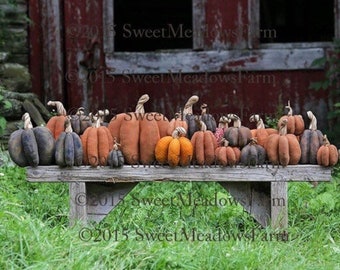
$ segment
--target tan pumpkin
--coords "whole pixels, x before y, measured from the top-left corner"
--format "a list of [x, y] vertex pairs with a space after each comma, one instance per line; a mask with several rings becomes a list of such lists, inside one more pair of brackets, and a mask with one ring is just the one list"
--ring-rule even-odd
[[214, 163], [215, 159], [215, 150], [217, 147], [217, 142], [215, 137], [213, 133], [207, 129], [206, 125], [197, 117], [196, 120], [196, 124], [200, 129], [201, 130], [195, 132], [191, 138], [191, 142], [194, 148], [193, 157], [193, 161], [195, 164], [202, 165], [210, 165]]
[[99, 117], [91, 116], [92, 118], [93, 126], [87, 128], [81, 136], [81, 140], [83, 148], [83, 164], [87, 165], [91, 165], [93, 167], [97, 167], [98, 165], [103, 166], [107, 166], [107, 160], [109, 153], [113, 148], [113, 138], [108, 128], [100, 125], [100, 121]]
[[241, 152], [239, 148], [229, 146], [229, 142], [226, 139], [222, 138], [220, 142], [220, 146], [215, 149], [216, 162], [218, 165], [227, 166], [234, 166], [239, 163], [240, 159]]
[[323, 135], [323, 144], [319, 149], [317, 153], [317, 163], [322, 166], [328, 167], [329, 166], [333, 166], [337, 164], [338, 163], [339, 155], [338, 151], [335, 145], [330, 144], [329, 139], [328, 141], [327, 135]]
[[182, 127], [177, 127], [173, 132], [172, 136], [166, 136], [160, 139], [157, 143], [155, 149], [155, 156], [157, 161], [161, 164], [168, 164], [172, 167], [179, 165], [184, 166], [188, 166], [192, 160], [193, 154], [193, 146], [191, 142], [188, 138], [184, 137], [186, 134], [186, 130]]
[[300, 138], [301, 156], [300, 163], [303, 164], [317, 164], [317, 153], [319, 149], [323, 144], [323, 135], [321, 131], [317, 129], [317, 120], [314, 114], [310, 111], [308, 111], [307, 114], [308, 118], [311, 120], [310, 123], [309, 129], [304, 130], [304, 131]]
[[140, 163], [145, 164], [152, 164], [155, 160], [155, 147], [160, 138], [167, 136], [167, 132], [169, 125], [169, 121], [163, 114], [155, 112], [145, 113], [144, 104], [149, 100], [149, 96], [146, 94], [141, 96], [137, 104], [135, 112], [121, 113], [115, 116], [109, 123], [108, 128], [113, 138], [114, 136], [121, 145], [121, 150], [124, 156], [126, 163], [131, 165]]
[[266, 128], [263, 121], [258, 114], [253, 114], [249, 119], [250, 122], [255, 122], [256, 124], [256, 129], [251, 129], [252, 138], [256, 138], [257, 144], [263, 147], [265, 147], [266, 142], [270, 134], [278, 134], [278, 130], [277, 130], [273, 128]]
[[290, 165], [294, 165], [298, 164], [301, 157], [301, 149], [298, 140], [294, 134], [287, 134], [287, 127], [288, 119], [286, 118], [280, 122], [279, 130], [279, 134], [273, 134], [268, 137], [265, 149], [267, 153], [268, 158], [271, 163], [276, 165], [280, 164], [284, 166]]
[[60, 101], [48, 101], [47, 105], [50, 106], [56, 107], [56, 111], [57, 115], [50, 118], [46, 125], [46, 126], [52, 133], [52, 134], [56, 141], [60, 135], [65, 129], [65, 124], [66, 118], [67, 113], [63, 105]]
[[293, 115], [293, 110], [291, 106], [290, 105], [290, 101], [288, 101], [288, 103], [286, 107], [288, 110], [288, 112], [286, 116], [283, 116], [279, 119], [278, 124], [278, 130], [281, 125], [281, 123], [283, 120], [284, 119], [288, 119], [287, 128], [287, 133], [290, 134], [294, 134], [298, 136], [302, 134], [305, 129], [305, 126], [304, 121], [301, 115]]
[[252, 136], [249, 128], [241, 125], [241, 121], [239, 117], [235, 114], [228, 114], [227, 117], [228, 118], [234, 122], [232, 127], [228, 127], [225, 132], [224, 134], [224, 138], [229, 141], [230, 146], [236, 146], [241, 148], [248, 144], [249, 143]]

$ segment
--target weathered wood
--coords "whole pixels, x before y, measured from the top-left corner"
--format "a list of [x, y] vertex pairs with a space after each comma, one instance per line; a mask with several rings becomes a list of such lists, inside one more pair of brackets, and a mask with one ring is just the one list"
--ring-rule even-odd
[[210, 181], [233, 182], [277, 182], [300, 181], [312, 182], [315, 181], [330, 181], [331, 177], [331, 169], [315, 165], [299, 165], [283, 167], [272, 167], [271, 165], [266, 167], [236, 167], [232, 168], [228, 167], [222, 167], [213, 165], [208, 167], [192, 166], [184, 168], [180, 167], [173, 169], [166, 166], [154, 165], [146, 166], [137, 165], [133, 166], [125, 166], [119, 169], [111, 169], [108, 167], [103, 167], [93, 168], [85, 166], [61, 169], [57, 166], [40, 166], [35, 168], [27, 167], [27, 180], [31, 182], [105, 182], [120, 183], [158, 181]]
[[270, 200], [271, 210], [271, 224], [272, 228], [287, 228], [288, 226], [288, 186], [287, 182], [272, 182], [271, 185], [271, 196]]
[[156, 74], [163, 73], [167, 74], [174, 73], [197, 73], [216, 72], [239, 71], [260, 71], [283, 70], [318, 69], [310, 65], [316, 59], [324, 56], [323, 48], [313, 48], [309, 49], [305, 49], [280, 49], [240, 50], [231, 50], [190, 52], [176, 51], [172, 52], [152, 53], [137, 52], [131, 53], [117, 52], [111, 57], [107, 54], [106, 59], [107, 73], [116, 75], [133, 74]]
[[114, 38], [115, 34], [114, 13], [114, 0], [103, 0], [103, 11], [103, 36], [104, 46], [103, 44], [105, 54], [108, 55], [112, 56], [114, 52]]
[[124, 198], [138, 183], [129, 183], [121, 184], [119, 183], [115, 184], [93, 183], [86, 183], [86, 197], [87, 213], [88, 221], [92, 221], [99, 222], [109, 214]]
[[78, 221], [85, 225], [88, 221], [87, 213], [86, 196], [86, 184], [83, 182], [74, 182], [69, 184], [70, 204], [70, 216], [69, 218], [70, 226], [72, 226]]
[[205, 13], [205, 1], [203, 0], [192, 0], [193, 10], [192, 14], [193, 18], [193, 49], [196, 50], [203, 50], [205, 46], [204, 45], [204, 34], [206, 30], [205, 27], [206, 23], [205, 18], [206, 14]]

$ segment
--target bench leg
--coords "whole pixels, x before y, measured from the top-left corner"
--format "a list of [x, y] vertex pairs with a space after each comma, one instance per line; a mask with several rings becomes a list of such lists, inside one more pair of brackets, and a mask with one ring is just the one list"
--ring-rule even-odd
[[70, 208], [69, 225], [72, 226], [78, 221], [85, 225], [87, 224], [87, 220], [86, 191], [86, 186], [85, 182], [72, 182], [69, 184], [70, 204]]
[[271, 182], [271, 204], [270, 202], [271, 208], [271, 224], [272, 228], [279, 228], [283, 229], [288, 228], [288, 183], [286, 182]]

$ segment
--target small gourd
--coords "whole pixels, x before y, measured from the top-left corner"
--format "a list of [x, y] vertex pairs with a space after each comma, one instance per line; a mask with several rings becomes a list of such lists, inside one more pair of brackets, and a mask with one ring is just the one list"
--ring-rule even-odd
[[249, 119], [250, 122], [255, 122], [256, 124], [256, 129], [253, 129], [251, 130], [252, 138], [256, 138], [257, 144], [263, 147], [265, 147], [266, 142], [270, 134], [278, 134], [278, 130], [277, 130], [273, 128], [265, 128], [264, 122], [263, 121], [258, 114], [253, 114]]
[[71, 124], [70, 117], [67, 117], [65, 124], [65, 131], [61, 133], [56, 142], [56, 147], [55, 156], [56, 164], [62, 167], [69, 167], [78, 166], [82, 165], [83, 153], [82, 143], [79, 135], [73, 132]]
[[328, 167], [329, 166], [333, 166], [337, 164], [338, 163], [339, 155], [338, 151], [335, 145], [330, 144], [329, 139], [328, 141], [327, 135], [323, 135], [323, 144], [319, 149], [317, 153], [317, 163], [322, 166]]
[[226, 139], [222, 138], [220, 142], [220, 146], [216, 148], [215, 153], [216, 159], [216, 163], [223, 166], [234, 166], [239, 163], [240, 159], [241, 152], [239, 148], [229, 146], [229, 142]]
[[64, 131], [66, 118], [67, 113], [63, 105], [60, 101], [48, 101], [47, 105], [56, 107], [56, 109], [57, 115], [50, 118], [46, 125], [46, 126], [52, 133], [55, 140], [57, 140], [60, 134]]
[[12, 133], [9, 139], [8, 146], [8, 150], [11, 158], [18, 166], [23, 167], [30, 165], [30, 166], [35, 167], [39, 165], [51, 165], [54, 161], [55, 141], [50, 130], [45, 127], [41, 126], [33, 127], [31, 121], [30, 115], [26, 112], [21, 119], [24, 121], [24, 129], [17, 130]]
[[313, 113], [309, 110], [307, 113], [308, 118], [311, 120], [310, 123], [309, 129], [304, 130], [304, 131], [300, 138], [301, 156], [300, 163], [303, 164], [317, 164], [317, 153], [319, 149], [323, 144], [323, 135], [321, 131], [317, 129], [317, 120]]
[[89, 116], [85, 114], [85, 111], [83, 107], [79, 107], [74, 115], [71, 115], [71, 120], [70, 118], [72, 128], [74, 132], [80, 135], [84, 132], [86, 128], [90, 127], [92, 124]]
[[118, 168], [123, 166], [124, 164], [124, 158], [123, 154], [120, 149], [119, 150], [120, 145], [117, 141], [115, 137], [114, 140], [113, 148], [110, 152], [108, 156], [108, 164], [110, 167], [111, 168]]
[[278, 130], [281, 125], [281, 123], [284, 119], [288, 119], [287, 128], [287, 134], [293, 134], [297, 136], [301, 135], [303, 132], [305, 128], [304, 120], [303, 119], [301, 115], [295, 115], [294, 116], [292, 107], [290, 105], [290, 101], [288, 101], [288, 103], [286, 107], [288, 110], [288, 112], [286, 116], [283, 116], [279, 119], [278, 124]]
[[177, 127], [173, 132], [172, 136], [166, 136], [160, 139], [157, 143], [155, 150], [155, 156], [157, 161], [161, 164], [168, 164], [172, 167], [179, 165], [184, 166], [188, 166], [192, 160], [193, 154], [193, 146], [190, 140], [185, 137], [187, 131], [182, 127]]
[[250, 129], [241, 125], [241, 121], [239, 117], [237, 115], [233, 114], [228, 114], [227, 116], [230, 120], [234, 121], [233, 126], [234, 127], [228, 127], [225, 132], [224, 134], [224, 138], [229, 141], [229, 145], [232, 146], [236, 146], [241, 148], [241, 149], [250, 142], [251, 137], [252, 137]]
[[184, 120], [183, 119], [183, 115], [181, 111], [177, 113], [176, 113], [174, 118], [169, 122], [169, 126], [167, 130], [167, 135], [170, 136], [171, 136], [174, 130], [178, 127], [183, 127], [187, 132], [188, 128], [188, 125], [186, 121]]
[[257, 143], [256, 139], [252, 138], [248, 145], [247, 145], [241, 150], [241, 154], [240, 161], [243, 165], [248, 166], [264, 165], [266, 158], [266, 152], [264, 148], [261, 145], [257, 144]]

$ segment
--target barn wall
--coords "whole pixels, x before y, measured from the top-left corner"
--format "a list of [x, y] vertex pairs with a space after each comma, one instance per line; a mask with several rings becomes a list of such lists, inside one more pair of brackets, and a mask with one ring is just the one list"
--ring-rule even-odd
[[[60, 3], [48, 9], [38, 0], [31, 0], [31, 6], [39, 6], [40, 13], [35, 11], [35, 19], [51, 25], [51, 29], [55, 29], [60, 41], [64, 45], [58, 48], [53, 44], [46, 44], [50, 48], [42, 50], [44, 54], [42, 62], [44, 68], [48, 62], [49, 68], [56, 73], [43, 70], [42, 75], [36, 70], [36, 92], [41, 92], [45, 99], [62, 99], [66, 104], [69, 110], [73, 110], [77, 107], [84, 106], [90, 111], [108, 107], [112, 115], [121, 112], [134, 110], [135, 104], [141, 94], [148, 93], [151, 98], [145, 109], [152, 111], [160, 111], [170, 118], [186, 101], [191, 95], [196, 94], [200, 97], [201, 101], [208, 104], [212, 113], [217, 117], [223, 114], [232, 113], [239, 114], [246, 123], [251, 113], [257, 113], [274, 116], [286, 103], [290, 99], [296, 113], [301, 113], [305, 116], [306, 110], [312, 109], [320, 119], [319, 124], [326, 123], [326, 115], [328, 106], [327, 93], [315, 92], [308, 89], [310, 82], [323, 78], [323, 70], [313, 70], [303, 69], [274, 71], [276, 70], [254, 71], [245, 69], [232, 72], [233, 69], [212, 73], [206, 72], [196, 73], [175, 73], [171, 71], [161, 74], [154, 73], [148, 74], [111, 73], [106, 65], [104, 51], [103, 28], [110, 29], [110, 25], [104, 25], [102, 16], [103, 12], [102, 1], [54, 1]], [[249, 24], [249, 9], [251, 12], [253, 1], [221, 1], [214, 0], [205, 2], [205, 27], [210, 34], [205, 37], [205, 49], [229, 49], [233, 50], [259, 47], [254, 40], [255, 33], [254, 26]], [[221, 29], [228, 29], [232, 35], [228, 38], [218, 34]], [[63, 82], [51, 79], [55, 76], [62, 76]], [[44, 43], [35, 45], [37, 54]], [[234, 9], [240, 12], [229, 12]], [[44, 8], [48, 13], [41, 12]], [[242, 61], [236, 64], [243, 65]], [[59, 49], [61, 52], [55, 56]]]

